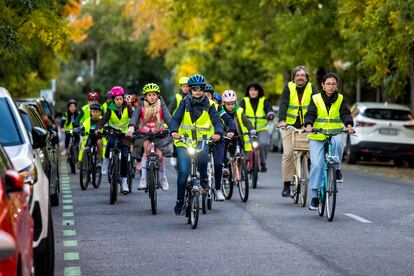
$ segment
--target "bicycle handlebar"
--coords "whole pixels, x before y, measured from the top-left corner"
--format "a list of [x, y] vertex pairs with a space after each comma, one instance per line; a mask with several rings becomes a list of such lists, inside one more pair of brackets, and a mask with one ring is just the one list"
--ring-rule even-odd
[[163, 138], [171, 133], [167, 130], [162, 130], [164, 131], [154, 133], [152, 132], [145, 133], [143, 132], [138, 131], [134, 132], [132, 138], [138, 138], [149, 137], [151, 139], [159, 138]]

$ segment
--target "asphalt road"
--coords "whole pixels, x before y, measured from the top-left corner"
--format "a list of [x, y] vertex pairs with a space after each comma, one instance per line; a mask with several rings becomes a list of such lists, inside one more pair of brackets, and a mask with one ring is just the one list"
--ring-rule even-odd
[[333, 222], [328, 222], [326, 217], [319, 217], [317, 213], [294, 204], [292, 200], [281, 197], [281, 154], [269, 154], [268, 173], [260, 174], [258, 188], [252, 191], [247, 203], [242, 203], [237, 192], [229, 202], [214, 202], [213, 209], [206, 215], [200, 215], [198, 229], [192, 230], [183, 216], [175, 216], [173, 212], [176, 194], [176, 172], [168, 168], [169, 191], [159, 193], [157, 215], [151, 215], [147, 194], [136, 191], [136, 182], [133, 192], [126, 196], [120, 194], [115, 205], [109, 205], [109, 186], [105, 178], [99, 190], [90, 186], [87, 191], [81, 191], [77, 174], [65, 177], [66, 164], [62, 163], [62, 205], [53, 209], [56, 249], [55, 275], [262, 275], [414, 275], [414, 178], [387, 177], [375, 171], [360, 169], [356, 166], [344, 166], [344, 183], [339, 186], [336, 215]]

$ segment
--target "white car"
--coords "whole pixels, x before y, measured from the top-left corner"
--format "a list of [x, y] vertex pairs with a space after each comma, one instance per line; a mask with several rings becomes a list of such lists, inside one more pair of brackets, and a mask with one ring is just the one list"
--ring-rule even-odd
[[49, 181], [43, 169], [40, 151], [40, 148], [46, 147], [46, 137], [47, 133], [42, 128], [33, 128], [31, 134], [27, 131], [17, 108], [12, 98], [6, 89], [0, 87], [0, 130], [0, 142], [9, 156], [14, 166], [25, 179], [25, 189], [29, 194], [29, 206], [34, 224], [33, 251], [35, 275], [53, 275], [54, 271], [54, 238], [52, 216], [49, 199]]
[[348, 163], [354, 163], [360, 159], [369, 160], [372, 158], [382, 161], [393, 159], [397, 166], [403, 165], [403, 161], [407, 161], [410, 167], [414, 167], [414, 118], [409, 108], [405, 106], [396, 104], [365, 102], [357, 102], [351, 109], [351, 113], [354, 119], [354, 123], [357, 136], [346, 136], [346, 144], [344, 158]]

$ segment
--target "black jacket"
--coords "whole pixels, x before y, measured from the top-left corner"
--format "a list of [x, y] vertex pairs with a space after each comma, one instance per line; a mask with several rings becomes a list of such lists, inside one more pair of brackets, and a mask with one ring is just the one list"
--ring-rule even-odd
[[[264, 110], [266, 114], [266, 116], [271, 115], [275, 116], [272, 105], [268, 99], [265, 99], [264, 104]], [[256, 112], [259, 100], [259, 97], [258, 97], [254, 99], [250, 98], [250, 102], [252, 106], [254, 112]], [[244, 99], [240, 102], [239, 106], [243, 108], [245, 112], [246, 109], [245, 106], [246, 105]]]

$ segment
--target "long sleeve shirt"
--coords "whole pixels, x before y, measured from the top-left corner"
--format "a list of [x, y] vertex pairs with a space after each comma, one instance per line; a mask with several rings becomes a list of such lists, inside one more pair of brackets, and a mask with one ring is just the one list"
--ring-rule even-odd
[[[265, 99], [264, 104], [264, 110], [266, 114], [266, 116], [272, 115], [275, 116], [275, 114], [272, 105], [268, 99]], [[253, 99], [251, 98], [250, 97], [250, 102], [252, 106], [254, 112], [256, 112], [259, 100], [259, 97]], [[246, 110], [246, 106], [244, 99], [240, 102], [239, 106]]]

